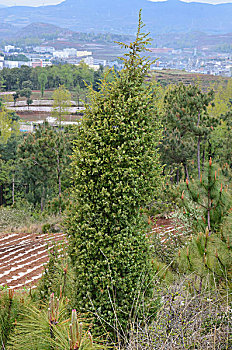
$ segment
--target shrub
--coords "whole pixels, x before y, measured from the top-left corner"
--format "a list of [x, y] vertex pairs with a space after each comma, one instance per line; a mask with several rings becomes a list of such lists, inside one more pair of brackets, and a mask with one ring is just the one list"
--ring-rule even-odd
[[142, 23], [140, 18], [136, 41], [128, 45], [122, 45], [129, 50], [124, 59], [124, 68], [118, 74], [112, 82], [103, 81], [98, 93], [90, 89], [90, 104], [86, 105], [86, 109], [75, 145], [72, 165], [74, 182], [74, 197], [73, 204], [67, 219], [67, 232], [70, 238], [70, 255], [75, 269], [75, 290], [74, 305], [78, 310], [92, 312], [98, 324], [102, 322], [111, 333], [116, 327], [125, 333], [128, 320], [138, 317], [138, 305], [144, 305], [140, 301], [151, 293], [152, 282], [151, 261], [146, 234], [149, 229], [144, 217], [141, 208], [151, 202], [153, 195], [160, 183], [160, 168], [158, 150], [158, 143], [161, 136], [160, 125], [153, 106], [152, 87], [143, 83], [150, 67], [150, 62], [139, 54], [144, 51], [149, 41], [146, 34], [141, 33]]

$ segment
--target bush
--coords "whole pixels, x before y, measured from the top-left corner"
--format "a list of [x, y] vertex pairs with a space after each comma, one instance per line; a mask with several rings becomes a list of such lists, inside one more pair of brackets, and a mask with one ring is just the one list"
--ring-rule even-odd
[[36, 291], [36, 296], [37, 294], [39, 300], [43, 302], [47, 302], [52, 292], [61, 297], [67, 297], [70, 299], [72, 298], [72, 294], [74, 290], [73, 282], [74, 280], [73, 272], [71, 263], [64, 245], [56, 245], [49, 252], [49, 261], [45, 267], [44, 273], [42, 277], [39, 282], [38, 287]]

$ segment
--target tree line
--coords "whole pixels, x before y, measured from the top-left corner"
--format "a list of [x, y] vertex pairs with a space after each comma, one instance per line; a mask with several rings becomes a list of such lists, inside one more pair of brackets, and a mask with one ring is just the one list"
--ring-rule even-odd
[[82, 89], [86, 89], [86, 85], [93, 84], [97, 89], [97, 83], [103, 75], [103, 70], [101, 67], [99, 71], [95, 71], [89, 68], [86, 64], [82, 63], [78, 66], [66, 64], [62, 65], [54, 65], [46, 67], [38, 67], [34, 68], [26, 66], [22, 66], [21, 68], [3, 68], [0, 72], [0, 89], [4, 91], [9, 91], [20, 90], [23, 88], [23, 84], [27, 81], [29, 81], [31, 85], [31, 89], [35, 90], [39, 90], [41, 87], [41, 75], [46, 76], [46, 82], [44, 88], [47, 89], [52, 89], [57, 88], [61, 85], [65, 85], [70, 90], [78, 87]]

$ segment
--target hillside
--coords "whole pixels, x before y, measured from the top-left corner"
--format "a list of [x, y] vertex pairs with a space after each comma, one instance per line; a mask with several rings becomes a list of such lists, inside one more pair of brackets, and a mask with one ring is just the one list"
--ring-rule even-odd
[[41, 23], [34, 23], [30, 24], [18, 31], [16, 37], [21, 38], [30, 38], [28, 37], [37, 38], [47, 38], [61, 35], [66, 36], [71, 36], [73, 32], [67, 29], [61, 28], [57, 26], [51, 24]]
[[158, 82], [164, 87], [171, 84], [177, 84], [182, 83], [185, 85], [189, 85], [198, 82], [203, 90], [204, 91], [206, 91], [213, 86], [216, 88], [215, 85], [219, 84], [223, 84], [225, 87], [229, 80], [230, 79], [224, 77], [202, 74], [190, 73], [183, 71], [174, 70], [170, 70], [166, 69], [168, 70], [157, 71], [153, 71], [153, 77], [154, 75], [156, 81]]
[[24, 26], [34, 22], [43, 22], [57, 25], [78, 31], [97, 32], [104, 32], [130, 34], [134, 34], [137, 23], [139, 9], [143, 9], [143, 21], [147, 24], [147, 28], [152, 34], [176, 32], [202, 31], [208, 33], [225, 33], [232, 32], [232, 25], [231, 21], [232, 13], [232, 4], [228, 3], [226, 4], [214, 5], [203, 3], [187, 3], [177, 0], [170, 0], [162, 2], [154, 2], [146, 0], [118, 0], [117, 2], [110, 0], [67, 0], [58, 5], [46, 6], [36, 8], [24, 6], [17, 6], [0, 9], [0, 21], [3, 23], [9, 23]]
[[5, 23], [0, 23], [0, 39], [5, 39], [6, 37], [10, 37], [15, 35], [16, 31], [16, 27], [12, 25]]

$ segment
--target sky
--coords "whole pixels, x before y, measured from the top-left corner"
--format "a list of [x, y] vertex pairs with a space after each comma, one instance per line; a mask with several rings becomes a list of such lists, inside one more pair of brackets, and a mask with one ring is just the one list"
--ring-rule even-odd
[[[39, 6], [57, 4], [63, 1], [59, 0], [0, 0], [0, 4], [2, 5], [11, 6], [23, 5], [30, 6]], [[198, 2], [204, 2], [213, 4], [226, 3], [232, 3], [232, 0], [196, 0]], [[194, 0], [185, 0], [183, 1], [189, 2], [194, 1]]]

